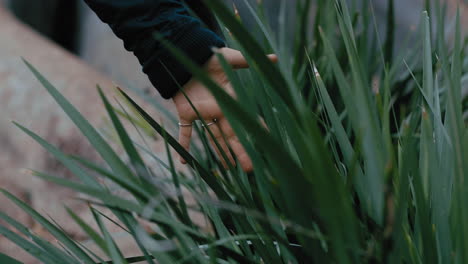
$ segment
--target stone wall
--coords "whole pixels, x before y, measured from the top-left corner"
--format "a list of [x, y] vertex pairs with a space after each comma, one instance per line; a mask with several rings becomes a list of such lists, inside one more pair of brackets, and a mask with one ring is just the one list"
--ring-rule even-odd
[[[0, 187], [13, 193], [30, 204], [37, 210], [58, 220], [62, 226], [76, 238], [81, 240], [85, 239], [77, 226], [70, 221], [62, 221], [69, 218], [65, 213], [62, 205], [66, 204], [85, 219], [92, 219], [83, 204], [73, 200], [75, 194], [66, 189], [47, 183], [26, 173], [24, 169], [29, 168], [65, 177], [71, 177], [59, 163], [36, 143], [12, 124], [12, 120], [16, 121], [37, 133], [67, 153], [81, 155], [90, 159], [98, 160], [96, 153], [48, 94], [28, 70], [20, 58], [23, 57], [37, 67], [83, 114], [94, 125], [101, 128], [105, 125], [104, 119], [105, 113], [95, 88], [98, 83], [104, 88], [107, 94], [112, 95], [114, 84], [110, 79], [97, 71], [75, 56], [21, 24], [0, 6], [0, 165]], [[46, 232], [0, 194], [0, 211], [5, 212], [24, 223], [39, 235]], [[0, 251], [16, 257], [26, 263], [33, 263], [33, 259], [0, 236]], [[164, 149], [155, 142], [153, 148], [157, 154]], [[123, 246], [125, 251], [131, 251], [133, 247]]]

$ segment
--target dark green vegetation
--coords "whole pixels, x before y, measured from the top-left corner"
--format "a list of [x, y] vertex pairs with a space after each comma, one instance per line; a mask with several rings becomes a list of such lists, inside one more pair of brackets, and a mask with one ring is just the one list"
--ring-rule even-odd
[[[99, 153], [105, 163], [99, 164], [66, 155], [24, 127], [17, 125], [43, 146], [77, 176], [77, 182], [37, 172], [37, 176], [87, 195], [90, 208], [99, 229], [94, 229], [71, 211], [70, 216], [106, 256], [103, 260], [63, 232], [56, 223], [51, 222], [5, 191], [3, 193], [49, 231], [60, 243], [61, 247], [50, 244], [7, 216], [0, 213], [0, 218], [26, 236], [17, 235], [0, 225], [1, 233], [45, 263], [131, 263], [141, 261], [151, 263], [468, 263], [468, 174], [468, 129], [463, 118], [466, 101], [462, 95], [462, 82], [468, 78], [468, 60], [466, 56], [466, 43], [461, 38], [459, 16], [453, 30], [453, 45], [446, 44], [443, 8], [436, 5], [431, 12], [421, 12], [421, 25], [408, 46], [399, 39], [400, 49], [395, 49], [393, 12], [389, 12], [386, 34], [382, 39], [377, 38], [375, 20], [371, 7], [351, 8], [343, 1], [315, 1], [317, 14], [308, 14], [308, 1], [299, 1], [297, 22], [289, 20], [281, 7], [279, 28], [274, 30], [264, 23], [261, 7], [250, 7], [251, 14], [259, 24], [259, 38], [254, 38], [233, 13], [215, 0], [206, 0], [223, 24], [231, 47], [242, 49], [253, 68], [236, 72], [224, 67], [239, 98], [235, 101], [176, 50], [172, 50], [214, 94], [254, 163], [254, 172], [248, 175], [237, 168], [224, 169], [216, 159], [201, 128], [196, 128], [202, 143], [195, 145], [191, 154], [184, 151], [167, 131], [122, 91], [122, 100], [129, 110], [112, 107], [106, 97], [100, 93], [114, 128], [127, 155], [125, 163], [105, 140], [46, 79], [29, 64], [32, 71]], [[131, 120], [139, 130], [153, 128], [165, 140], [167, 149], [174, 148], [191, 165], [190, 175], [175, 171], [173, 158], [168, 150], [166, 162], [156, 159], [148, 163], [141, 155], [145, 148], [133, 142], [121, 122]], [[106, 225], [107, 217], [102, 208], [116, 216], [121, 227], [142, 251], [140, 256], [123, 256]], [[192, 212], [200, 212], [209, 224], [209, 229], [193, 222]], [[295, 41], [286, 39], [288, 23], [298, 23]], [[273, 65], [264, 54], [278, 53], [279, 65]], [[103, 178], [114, 184], [112, 189], [101, 183]], [[314, 27], [310, 30], [308, 17], [314, 15]], [[266, 123], [268, 130], [259, 122], [260, 116]]]

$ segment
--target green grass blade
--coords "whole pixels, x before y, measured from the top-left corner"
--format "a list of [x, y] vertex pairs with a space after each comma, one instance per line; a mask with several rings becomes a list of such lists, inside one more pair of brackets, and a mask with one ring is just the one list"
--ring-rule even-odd
[[47, 230], [58, 240], [62, 243], [77, 257], [81, 259], [85, 263], [94, 264], [93, 259], [89, 257], [89, 255], [84, 252], [72, 239], [61, 230], [51, 223], [28, 205], [14, 196], [6, 190], [0, 190], [1, 193], [23, 210], [30, 215], [33, 219], [39, 223]]
[[267, 57], [260, 46], [251, 35], [229, 11], [220, 1], [214, 0], [206, 0], [207, 4], [230, 31], [251, 59], [252, 64], [251, 67], [255, 67], [263, 76], [264, 80], [269, 83], [276, 93], [283, 98], [286, 104], [291, 107], [292, 112], [296, 112], [295, 106], [297, 102], [295, 98], [293, 98], [291, 93], [286, 88], [290, 87], [287, 82], [283, 77], [283, 76]]
[[[96, 173], [98, 177], [102, 177], [103, 178], [108, 179], [119, 185], [123, 189], [131, 193], [138, 199], [142, 201], [146, 201], [152, 197], [153, 193], [146, 188], [142, 187], [142, 185], [138, 183], [128, 179], [119, 177], [112, 172], [92, 162], [76, 156], [73, 156], [70, 158], [78, 162], [78, 163], [86, 168], [91, 170]], [[38, 172], [34, 171], [35, 174], [38, 174]]]
[[[383, 183], [384, 175], [382, 155], [381, 151], [383, 146], [377, 142], [381, 140], [375, 127], [371, 130], [370, 126], [375, 126], [377, 121], [370, 117], [371, 113], [360, 109], [368, 107], [369, 110], [371, 105], [361, 102], [369, 95], [364, 95], [362, 89], [368, 86], [355, 80], [352, 87], [346, 77], [338, 61], [331, 44], [325, 34], [321, 31], [322, 40], [326, 55], [329, 60], [336, 79], [341, 96], [343, 99], [353, 129], [358, 137], [364, 137], [365, 143], [363, 154], [363, 159], [367, 161], [365, 165], [364, 177], [356, 179], [356, 185], [361, 197], [361, 202], [364, 208], [377, 223], [382, 223], [383, 211]], [[358, 93], [354, 90], [362, 90]], [[354, 79], [358, 78], [355, 73]], [[363, 132], [367, 130], [367, 134]]]
[[103, 102], [108, 114], [110, 117], [115, 129], [119, 136], [121, 142], [132, 164], [138, 173], [143, 176], [147, 176], [148, 172], [146, 167], [141, 157], [132, 142], [129, 136], [114, 110], [107, 98], [104, 94], [101, 88], [98, 85], [98, 92], [100, 97]]
[[24, 62], [44, 87], [60, 106], [62, 109], [86, 137], [100, 155], [109, 165], [116, 175], [131, 179], [135, 178], [131, 171], [112, 149], [109, 145], [95, 129], [91, 125], [65, 97], [41, 74], [28, 62], [24, 60]]
[[39, 247], [25, 239], [19, 235], [15, 233], [1, 225], [0, 226], [0, 234], [20, 247], [33, 257], [43, 262], [44, 263], [55, 263], [57, 260], [51, 256], [45, 251]]
[[466, 122], [465, 124], [462, 117], [461, 94], [461, 73], [462, 69], [461, 64], [462, 53], [461, 44], [461, 39], [460, 16], [458, 11], [456, 20], [455, 45], [453, 55], [453, 59], [452, 70], [450, 74], [446, 63], [443, 68], [447, 81], [447, 111], [446, 124], [450, 137], [453, 149], [454, 183], [454, 198], [452, 214], [453, 219], [452, 226], [454, 236], [455, 251], [457, 252], [457, 258], [461, 261], [458, 263], [463, 263], [468, 261], [468, 253], [465, 249], [467, 245], [466, 238], [468, 234], [468, 211], [465, 207], [468, 196], [467, 192], [468, 184], [466, 180], [468, 173], [468, 169], [465, 145], [466, 147], [466, 135], [464, 135], [466, 128]]
[[0, 254], [0, 263], [7, 264], [23, 264], [23, 263], [15, 259], [1, 253]]
[[135, 217], [125, 213], [117, 211], [114, 211], [114, 213], [119, 219], [126, 227], [126, 228], [122, 227], [120, 224], [108, 217], [104, 214], [96, 209], [95, 209], [99, 214], [114, 224], [118, 226], [124, 230], [132, 236], [143, 254], [144, 254], [144, 259], [146, 260], [147, 264], [156, 264], [153, 260], [155, 256], [151, 256], [147, 249], [144, 247], [143, 242], [138, 239], [138, 228], [141, 228], [141, 226], [137, 219]]
[[424, 188], [425, 197], [429, 197], [430, 189], [431, 173], [433, 169], [431, 165], [433, 165], [432, 156], [435, 150], [432, 138], [433, 130], [433, 116], [429, 109], [433, 109], [434, 105], [434, 81], [432, 65], [432, 59], [431, 36], [429, 27], [429, 17], [427, 16], [427, 12], [423, 12], [422, 22], [423, 38], [423, 87], [422, 87], [424, 94], [428, 101], [424, 104], [422, 112], [423, 117], [422, 119], [421, 138], [420, 153], [421, 151], [420, 162], [421, 172], [423, 188]]
[[218, 196], [224, 200], [229, 200], [228, 196], [229, 197], [218, 181], [216, 180], [212, 174], [211, 174], [180, 145], [172, 136], [147, 113], [127, 95], [124, 91], [120, 90], [120, 91], [125, 98], [138, 112], [142, 116], [161, 136], [165, 134], [167, 141], [186, 162], [190, 165], [196, 170], [200, 172], [200, 175], [213, 190]]
[[104, 241], [106, 245], [107, 251], [109, 255], [112, 259], [114, 264], [126, 264], [128, 263], [124, 257], [123, 257], [122, 253], [115, 242], [111, 235], [102, 221], [102, 220], [97, 212], [92, 208], [91, 209], [92, 213], [95, 220], [104, 236]]
[[187, 209], [187, 205], [185, 201], [184, 193], [182, 191], [179, 179], [179, 175], [175, 168], [173, 158], [168, 145], [167, 140], [165, 142], [166, 152], [168, 157], [168, 161], [170, 165], [172, 177], [172, 180], [175, 188], [177, 192], [178, 205], [180, 206], [181, 216], [182, 219], [185, 224], [193, 226], [193, 224], [189, 216], [188, 210]]
[[56, 158], [76, 176], [84, 183], [91, 186], [99, 186], [99, 184], [96, 180], [91, 177], [76, 164], [57, 148], [50, 144], [42, 138], [33, 132], [17, 123], [12, 122], [25, 133], [31, 137]]
[[392, 65], [392, 63], [394, 59], [393, 52], [394, 54], [395, 31], [395, 7], [394, 0], [389, 0], [388, 3], [387, 10], [388, 8], [387, 15], [387, 23], [386, 25], [387, 27], [385, 47], [385, 57], [387, 64]]
[[78, 263], [77, 260], [66, 254], [66, 253], [54, 246], [49, 242], [35, 235], [27, 228], [23, 225], [7, 215], [1, 212], [0, 213], [0, 219], [1, 219], [13, 227], [19, 232], [30, 239], [45, 251], [49, 253], [49, 255], [58, 261], [65, 263]]
[[[145, 206], [140, 205], [136, 202], [125, 199], [107, 192], [103, 192], [102, 190], [73, 182], [68, 180], [44, 174], [36, 174], [36, 176], [48, 181], [71, 189], [80, 193], [86, 194], [101, 201], [108, 207], [124, 210], [130, 212], [134, 212], [140, 215], [142, 215], [145, 210]], [[173, 227], [202, 238], [206, 237], [199, 232], [177, 221], [175, 221], [171, 215], [165, 215], [155, 211], [149, 216], [150, 220], [154, 220], [161, 224], [167, 225]], [[95, 204], [97, 202], [91, 202]]]
[[109, 255], [109, 251], [103, 238], [90, 226], [81, 218], [77, 215], [71, 210], [71, 209], [67, 208], [66, 209], [68, 213], [76, 223], [93, 241], [93, 242], [100, 247], [102, 251]]
[[[327, 110], [328, 115], [332, 124], [333, 132], [335, 134], [336, 138], [348, 167], [351, 168], [356, 156], [356, 154], [353, 148], [345, 130], [341, 122], [341, 118], [339, 116], [327, 91], [319, 73], [317, 70], [316, 79], [317, 83], [321, 97], [321, 99]], [[357, 179], [362, 179], [363, 173], [361, 167], [358, 165], [356, 168], [356, 175]], [[360, 194], [363, 199], [364, 195], [361, 193]]]
[[[255, 135], [253, 143], [256, 150], [262, 152], [274, 174], [280, 188], [281, 194], [287, 202], [287, 206], [284, 210], [291, 219], [304, 226], [314, 228], [310, 220], [317, 207], [322, 211], [323, 223], [330, 226], [326, 229], [341, 239], [336, 239], [337, 244], [348, 242], [352, 245], [356, 239], [353, 218], [348, 197], [344, 195], [344, 185], [341, 178], [337, 175], [330, 158], [326, 153], [325, 147], [313, 117], [303, 114], [304, 125], [307, 129], [307, 136], [296, 130], [297, 138], [302, 145], [298, 144], [301, 148], [301, 153], [311, 157], [308, 163], [303, 163], [306, 167], [303, 171], [285, 148], [270, 135], [253, 114], [245, 111], [240, 104], [207, 76], [205, 72], [188, 59], [179, 51], [163, 41], [170, 52], [193, 73], [195, 77], [207, 87], [216, 99], [237, 135]], [[354, 253], [347, 251], [344, 246], [337, 246], [333, 248], [337, 250], [334, 255], [343, 262], [349, 261], [346, 255]], [[348, 216], [350, 221], [346, 230], [337, 227], [345, 227], [337, 223], [342, 219], [336, 217], [336, 209]], [[314, 186], [327, 186], [336, 190], [336, 194], [322, 193], [318, 190], [314, 191]], [[316, 243], [298, 234], [305, 244], [311, 245]], [[307, 141], [303, 138], [312, 138], [317, 140]], [[301, 127], [296, 123], [294, 127]], [[295, 175], [292, 178], [286, 175]], [[320, 157], [315, 153], [321, 153]]]

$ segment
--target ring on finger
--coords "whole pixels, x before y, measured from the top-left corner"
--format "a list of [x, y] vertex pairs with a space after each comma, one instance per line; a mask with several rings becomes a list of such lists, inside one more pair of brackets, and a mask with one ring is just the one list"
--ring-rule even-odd
[[179, 122], [179, 124], [178, 122], [179, 127], [189, 127], [193, 126], [193, 123], [188, 124], [184, 124]]
[[[217, 123], [217, 119], [213, 119], [212, 122], [207, 123], [206, 125], [204, 124], [202, 124], [203, 127], [207, 127], [213, 125]], [[193, 126], [193, 123], [188, 124], [180, 123], [179, 121], [178, 126], [181, 127], [189, 127]]]
[[212, 122], [206, 123], [207, 124], [202, 124], [202, 127], [208, 127], [217, 123], [217, 119], [213, 119]]

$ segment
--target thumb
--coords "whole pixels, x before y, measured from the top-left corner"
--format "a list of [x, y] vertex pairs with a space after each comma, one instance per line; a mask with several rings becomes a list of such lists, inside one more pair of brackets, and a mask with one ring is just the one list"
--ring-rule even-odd
[[[239, 69], [248, 68], [249, 66], [247, 61], [240, 51], [232, 49], [226, 48], [222, 49], [221, 48], [221, 53], [230, 65], [235, 69]], [[273, 54], [269, 55], [268, 54], [268, 58], [273, 62], [276, 63], [277, 61], [277, 56]]]

